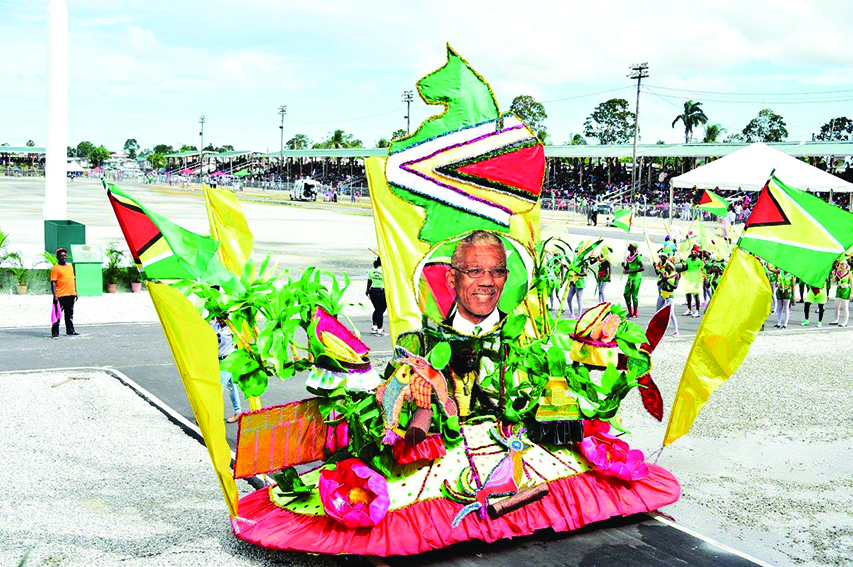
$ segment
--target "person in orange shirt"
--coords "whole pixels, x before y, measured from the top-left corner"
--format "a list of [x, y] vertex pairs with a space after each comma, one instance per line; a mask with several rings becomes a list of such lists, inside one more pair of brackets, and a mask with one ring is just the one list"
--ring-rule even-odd
[[[57, 264], [52, 267], [50, 277], [54, 303], [58, 303], [63, 311], [67, 335], [80, 335], [74, 330], [73, 319], [74, 306], [77, 296], [75, 278], [73, 266], [67, 264], [67, 250], [59, 247], [56, 251]], [[59, 337], [59, 320], [52, 325], [51, 333], [54, 340]]]

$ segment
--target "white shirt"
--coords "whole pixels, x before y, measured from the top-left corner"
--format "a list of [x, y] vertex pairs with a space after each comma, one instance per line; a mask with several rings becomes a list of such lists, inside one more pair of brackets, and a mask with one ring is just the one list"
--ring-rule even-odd
[[232, 333], [227, 326], [221, 327], [216, 319], [212, 319], [210, 323], [214, 331], [217, 335], [218, 343], [218, 355], [220, 360], [222, 360], [232, 352], [236, 350], [236, 348], [233, 343]]
[[[462, 316], [457, 309], [453, 316], [452, 323], [452, 328], [459, 333], [464, 335], [475, 336], [487, 333], [493, 330], [500, 322], [500, 314], [497, 308], [481, 322], [473, 323]], [[480, 327], [480, 333], [475, 332], [475, 327]]]

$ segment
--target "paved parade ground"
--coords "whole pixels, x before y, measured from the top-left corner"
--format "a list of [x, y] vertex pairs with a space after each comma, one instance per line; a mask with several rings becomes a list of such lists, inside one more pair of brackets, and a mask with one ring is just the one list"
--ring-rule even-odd
[[[113, 564], [132, 556], [134, 565], [211, 565], [334, 564], [331, 560], [292, 555], [278, 556], [238, 542], [229, 532], [225, 510], [205, 451], [167, 419], [105, 372], [65, 368], [117, 369], [182, 417], [194, 421], [147, 293], [80, 298], [75, 319], [80, 336], [51, 341], [47, 324], [50, 296], [0, 295], [1, 384], [9, 400], [0, 413], [13, 465], [4, 467], [0, 477], [6, 486], [18, 486], [27, 503], [22, 507], [9, 493], [0, 500], [0, 560], [7, 565], [32, 545], [34, 564]], [[662, 452], [657, 462], [673, 472], [682, 484], [681, 500], [661, 511], [682, 526], [773, 565], [846, 565], [853, 556], [853, 442], [849, 433], [853, 428], [853, 328], [801, 328], [802, 304], [791, 315], [791, 329], [781, 331], [765, 326], [740, 370], [711, 398], [689, 434]], [[371, 335], [364, 280], [376, 241], [369, 207], [345, 203], [279, 204], [269, 194], [242, 194], [245, 213], [255, 237], [256, 257], [270, 252], [279, 266], [297, 274], [310, 265], [353, 276], [349, 300], [366, 304], [347, 309], [379, 361], [390, 356], [390, 340]], [[648, 553], [648, 562], [690, 563], [689, 559], [661, 556], [649, 542], [676, 535], [660, 533], [660, 522], [627, 523], [552, 541], [543, 538], [490, 545], [486, 559], [457, 564], [534, 564], [548, 549], [557, 550], [565, 565], [616, 565], [618, 554]], [[0, 179], [0, 230], [10, 233], [9, 246], [34, 256], [43, 249], [41, 210], [44, 180]], [[69, 183], [69, 218], [86, 224], [88, 244], [124, 243], [100, 183], [86, 180]], [[191, 230], [207, 233], [207, 219], [200, 193], [120, 184], [147, 206]], [[667, 336], [655, 352], [653, 375], [669, 408], [700, 319], [680, 316], [681, 337]], [[564, 213], [543, 213], [542, 234], [561, 236], [572, 243], [595, 236], [605, 237], [621, 260], [626, 236], [616, 229], [588, 227], [584, 219]], [[623, 424], [634, 433], [627, 441], [649, 455], [659, 449], [665, 426], [651, 419], [633, 391], [622, 406]], [[288, 383], [273, 383], [264, 398], [266, 405], [304, 398], [301, 376]], [[657, 293], [648, 271], [640, 296], [640, 323], [645, 326]], [[155, 511], [145, 490], [160, 476], [170, 487]], [[600, 554], [586, 560], [582, 549], [613, 547], [613, 563]], [[666, 232], [660, 222], [648, 220], [648, 233], [658, 245]], [[608, 289], [608, 300], [621, 301], [622, 282], [616, 276]], [[42, 546], [26, 534], [41, 528], [52, 535]], [[720, 548], [694, 538], [685, 545], [721, 553]], [[80, 510], [78, 517], [59, 514], [43, 506]], [[723, 554], [716, 564], [727, 565], [746, 560]], [[583, 306], [593, 306], [591, 283]], [[102, 529], [110, 532], [107, 540], [97, 541]], [[642, 232], [634, 231], [629, 238], [641, 241]], [[452, 564], [447, 555], [433, 564]], [[832, 320], [830, 300], [824, 324]], [[237, 428], [229, 425], [231, 446]], [[69, 377], [83, 378], [53, 387]], [[242, 495], [252, 489], [240, 482]], [[143, 548], [153, 555], [140, 559]]]

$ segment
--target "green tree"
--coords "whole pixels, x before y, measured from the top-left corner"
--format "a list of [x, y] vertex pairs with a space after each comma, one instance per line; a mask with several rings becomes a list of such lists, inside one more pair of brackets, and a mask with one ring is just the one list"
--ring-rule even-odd
[[614, 98], [599, 104], [590, 116], [586, 120], [584, 124], [584, 135], [588, 138], [596, 138], [600, 144], [617, 144], [629, 142], [634, 134], [634, 127], [635, 113], [631, 112], [627, 100], [619, 98]]
[[359, 148], [363, 147], [361, 140], [355, 139], [352, 134], [347, 134], [341, 129], [337, 129], [331, 133], [327, 139], [314, 145], [314, 148], [323, 149], [355, 148]]
[[158, 144], [153, 147], [153, 153], [158, 154], [170, 154], [174, 152], [173, 147], [170, 145], [162, 144]]
[[124, 151], [130, 159], [135, 159], [140, 148], [140, 147], [136, 139], [127, 139], [123, 147]]
[[532, 96], [526, 95], [519, 95], [514, 98], [511, 105], [510, 110], [532, 130], [537, 136], [544, 143], [547, 136], [546, 128], [544, 122], [547, 118], [547, 113], [543, 104], [535, 100]]
[[390, 142], [385, 138], [380, 138], [376, 143], [375, 147], [378, 148], [386, 148], [390, 146]]
[[178, 149], [179, 152], [198, 151], [196, 146], [195, 145], [191, 145], [183, 144], [179, 150]]
[[760, 110], [758, 115], [747, 124], [743, 130], [742, 133], [746, 141], [751, 143], [758, 142], [779, 142], [784, 140], [789, 135], [783, 118], [768, 108]]
[[104, 164], [110, 157], [110, 152], [102, 145], [93, 150], [90, 154], [88, 158], [91, 165], [95, 167], [98, 167]]
[[696, 102], [689, 100], [684, 102], [683, 113], [675, 117], [672, 123], [673, 129], [680, 120], [683, 124], [685, 132], [685, 143], [689, 143], [692, 138], [693, 128], [701, 124], [706, 124], [708, 119], [701, 107], [702, 102]]
[[147, 157], [147, 159], [151, 165], [153, 169], [158, 169], [164, 167], [165, 163], [165, 159], [163, 154], [161, 153], [154, 152]]
[[230, 152], [235, 151], [233, 145], [224, 145], [214, 150], [219, 153], [226, 152]]
[[139, 152], [139, 157], [146, 159], [153, 153], [152, 149], [148, 148], [144, 149]]
[[656, 143], [656, 145], [664, 145], [667, 143], [663, 140], [658, 140]]
[[714, 143], [719, 142], [721, 137], [723, 133], [727, 132], [727, 129], [723, 127], [719, 124], [706, 124], [703, 139], [703, 143]]
[[95, 145], [88, 141], [81, 141], [77, 146], [76, 151], [76, 155], [81, 158], [88, 159], [92, 151], [96, 149]]
[[287, 141], [285, 145], [287, 149], [294, 150], [299, 150], [310, 149], [312, 142], [308, 136], [301, 134], [297, 134]]
[[208, 144], [207, 146], [203, 148], [203, 151], [206, 152], [216, 152], [216, 151], [215, 147], [211, 144]]
[[31, 139], [26, 142], [26, 147], [35, 147], [35, 142]]
[[405, 129], [398, 129], [393, 132], [391, 136], [391, 140], [399, 139], [404, 137], [408, 135]]
[[828, 141], [838, 140], [845, 141], [850, 141], [853, 134], [853, 121], [846, 117], [838, 117], [831, 120], [822, 126], [819, 133], [816, 137], [817, 140]]
[[566, 143], [566, 145], [587, 145], [588, 143], [586, 139], [579, 133], [576, 133], [571, 135], [569, 140]]
[[69, 146], [67, 146], [67, 157], [76, 157], [76, 148]]
[[723, 143], [741, 143], [745, 142], [744, 136], [740, 133], [732, 133], [727, 136]]

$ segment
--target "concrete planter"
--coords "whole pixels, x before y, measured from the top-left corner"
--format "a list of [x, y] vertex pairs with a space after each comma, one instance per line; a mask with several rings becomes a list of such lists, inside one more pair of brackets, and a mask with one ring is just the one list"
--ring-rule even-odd
[[23, 295], [27, 294], [28, 286], [26, 285], [17, 285], [17, 294], [19, 295]]
[[138, 293], [141, 291], [142, 283], [140, 282], [130, 282], [131, 292], [134, 293]]
[[109, 283], [106, 285], [106, 289], [107, 293], [112, 293], [112, 294], [116, 293], [117, 288], [117, 284], [115, 283]]

